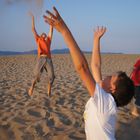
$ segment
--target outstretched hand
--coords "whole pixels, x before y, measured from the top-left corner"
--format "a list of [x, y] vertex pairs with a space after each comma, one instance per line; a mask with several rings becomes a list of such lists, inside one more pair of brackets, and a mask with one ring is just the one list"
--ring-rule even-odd
[[106, 31], [106, 27], [102, 27], [104, 26], [100, 27], [98, 26], [94, 31], [94, 38], [98, 38], [99, 39], [103, 36]]
[[54, 14], [51, 12], [47, 10], [46, 12], [48, 15], [47, 16], [45, 15], [43, 16], [45, 21], [45, 22], [54, 27], [57, 31], [62, 33], [64, 29], [66, 26], [64, 22], [59, 13], [55, 7], [53, 7]]

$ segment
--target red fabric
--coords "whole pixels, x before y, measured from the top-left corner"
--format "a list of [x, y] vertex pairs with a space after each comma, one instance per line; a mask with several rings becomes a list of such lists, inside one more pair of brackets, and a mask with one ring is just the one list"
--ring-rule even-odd
[[140, 59], [138, 59], [134, 65], [134, 68], [131, 75], [131, 79], [133, 80], [135, 86], [140, 86]]
[[37, 36], [36, 41], [38, 45], [38, 56], [43, 55], [43, 54], [48, 56], [48, 58], [51, 58], [50, 46], [51, 42], [49, 38], [47, 36], [47, 40], [42, 39], [44, 38], [38, 37]]

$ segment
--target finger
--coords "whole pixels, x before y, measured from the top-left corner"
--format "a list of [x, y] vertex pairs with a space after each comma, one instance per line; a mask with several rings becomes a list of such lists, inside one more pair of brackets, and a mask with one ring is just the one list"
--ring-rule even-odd
[[104, 26], [101, 26], [100, 30], [101, 28], [101, 32], [104, 32]]
[[45, 17], [44, 21], [50, 25], [54, 26], [54, 21], [47, 17]]
[[60, 15], [58, 11], [54, 6], [53, 8], [54, 12], [57, 17], [60, 17]]
[[106, 27], [103, 27], [103, 31], [105, 34], [106, 30]]
[[100, 28], [98, 25], [96, 28], [97, 33], [98, 31], [99, 33]]
[[50, 17], [46, 17], [48, 16], [43, 15], [44, 20], [46, 21], [46, 20], [53, 23], [56, 22]]
[[57, 17], [51, 13], [51, 12], [47, 10], [47, 12], [46, 10], [47, 14], [49, 14], [53, 19], [57, 19]]

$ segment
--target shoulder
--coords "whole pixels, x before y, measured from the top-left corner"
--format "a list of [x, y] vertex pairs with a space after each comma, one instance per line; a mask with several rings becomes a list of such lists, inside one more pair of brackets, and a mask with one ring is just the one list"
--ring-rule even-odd
[[101, 87], [101, 83], [96, 83], [95, 90], [95, 94], [91, 97], [94, 98], [97, 96], [108, 96], [109, 93], [105, 92], [103, 88]]
[[94, 102], [94, 103], [100, 105], [98, 104], [103, 104], [101, 105], [105, 107], [106, 106], [108, 108], [112, 108], [113, 106], [116, 107], [116, 105], [115, 101], [113, 97], [110, 93], [108, 93], [105, 91], [104, 90], [97, 82], [96, 85], [95, 92], [94, 96], [91, 97], [91, 101]]
[[40, 37], [37, 33], [35, 36], [36, 41], [39, 41], [40, 39]]
[[48, 35], [45, 39], [47, 41], [51, 41], [51, 39]]

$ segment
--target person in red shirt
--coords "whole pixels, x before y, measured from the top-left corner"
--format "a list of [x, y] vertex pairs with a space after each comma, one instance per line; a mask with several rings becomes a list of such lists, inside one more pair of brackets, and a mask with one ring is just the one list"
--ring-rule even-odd
[[140, 115], [140, 59], [138, 59], [134, 65], [134, 66], [133, 70], [131, 74], [131, 79], [133, 80], [135, 87], [135, 105], [131, 113], [133, 113], [131, 114], [137, 117]]
[[50, 24], [50, 30], [48, 35], [47, 35], [44, 33], [40, 34], [42, 35], [38, 35], [37, 31], [36, 33], [34, 18], [34, 17], [30, 12], [30, 16], [32, 17], [32, 31], [34, 35], [38, 48], [38, 55], [37, 62], [34, 73], [34, 78], [32, 82], [32, 84], [28, 92], [29, 97], [30, 96], [33, 94], [33, 90], [35, 85], [38, 80], [39, 83], [40, 79], [40, 76], [44, 69], [45, 69], [48, 74], [49, 81], [48, 84], [48, 94], [50, 97], [51, 93], [51, 88], [55, 77], [54, 75], [53, 62], [52, 64], [51, 53], [50, 49], [52, 38], [53, 32], [53, 28]]

